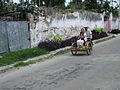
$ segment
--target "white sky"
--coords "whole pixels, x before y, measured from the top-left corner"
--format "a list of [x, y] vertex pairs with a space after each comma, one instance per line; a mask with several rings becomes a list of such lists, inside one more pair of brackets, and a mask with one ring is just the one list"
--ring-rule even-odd
[[66, 4], [64, 5], [68, 5], [68, 3], [72, 0], [66, 0]]
[[20, 1], [18, 0], [13, 0], [14, 3], [18, 3]]

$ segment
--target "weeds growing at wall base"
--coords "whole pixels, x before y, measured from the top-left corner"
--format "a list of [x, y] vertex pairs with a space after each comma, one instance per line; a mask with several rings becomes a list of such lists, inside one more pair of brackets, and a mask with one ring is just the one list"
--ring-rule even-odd
[[29, 58], [31, 58], [45, 54], [49, 53], [49, 51], [39, 48], [28, 48], [30, 49], [26, 49], [13, 52], [5, 53], [0, 54], [0, 56], [3, 58], [0, 58], [0, 66], [3, 66], [12, 64], [19, 61], [23, 61]]

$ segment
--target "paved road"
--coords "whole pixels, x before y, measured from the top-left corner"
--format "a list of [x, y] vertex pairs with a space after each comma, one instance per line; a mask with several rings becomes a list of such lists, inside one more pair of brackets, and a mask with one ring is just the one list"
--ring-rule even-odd
[[22, 68], [21, 67], [18, 71], [17, 69], [13, 71], [5, 73], [0, 75], [0, 90], [120, 90], [120, 37], [117, 37], [117, 38], [95, 45], [94, 48], [93, 54], [90, 56], [86, 56], [85, 54], [81, 54], [81, 53], [77, 56], [72, 56], [70, 52], [66, 54], [59, 56], [52, 58], [54, 59], [47, 60], [43, 62], [35, 64]]

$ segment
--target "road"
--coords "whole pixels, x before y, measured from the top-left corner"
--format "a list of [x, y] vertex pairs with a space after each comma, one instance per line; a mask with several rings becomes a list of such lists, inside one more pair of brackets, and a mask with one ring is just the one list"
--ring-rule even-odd
[[0, 90], [120, 90], [120, 37], [117, 37], [117, 38], [107, 41], [100, 43], [95, 45], [94, 48], [92, 55], [88, 56], [84, 54], [81, 54], [85, 52], [83, 52], [76, 56], [72, 56], [70, 52], [63, 55], [57, 56], [53, 58], [42, 62], [18, 69], [4, 73], [5, 74], [0, 74]]

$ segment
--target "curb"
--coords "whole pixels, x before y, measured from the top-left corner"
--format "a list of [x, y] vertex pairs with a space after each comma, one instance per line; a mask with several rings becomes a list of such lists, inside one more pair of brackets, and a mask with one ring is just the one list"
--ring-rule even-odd
[[[63, 51], [69, 50], [71, 46], [69, 46], [67, 47], [58, 49], [54, 51], [52, 51], [48, 54], [36, 57], [28, 59], [24, 61], [17, 62], [13, 64], [1, 67], [0, 68], [0, 73], [7, 72], [5, 71], [9, 70], [13, 68], [15, 64], [22, 62], [25, 63], [39, 60], [40, 59], [48, 58], [49, 57], [57, 54], [58, 53], [62, 52]], [[105, 40], [113, 37], [114, 36], [118, 37], [119, 36], [120, 36], [119, 34], [117, 35], [110, 34], [108, 37], [106, 37], [96, 40], [93, 41], [94, 44], [98, 44], [96, 42], [100, 40]]]
[[0, 68], [0, 73], [7, 72], [5, 71], [9, 70], [13, 68], [15, 64], [22, 62], [25, 63], [39, 60], [40, 59], [48, 58], [49, 57], [57, 54], [58, 53], [59, 53], [63, 51], [69, 50], [71, 46], [69, 46], [67, 47], [58, 49], [54, 51], [52, 51], [48, 54], [39, 56], [38, 57], [30, 58], [24, 61], [20, 61], [13, 64], [1, 67]]

